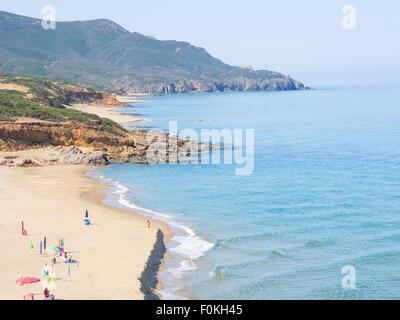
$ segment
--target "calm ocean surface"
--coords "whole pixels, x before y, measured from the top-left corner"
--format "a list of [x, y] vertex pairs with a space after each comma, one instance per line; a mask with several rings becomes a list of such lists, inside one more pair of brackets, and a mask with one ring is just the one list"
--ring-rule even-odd
[[[169, 250], [177, 258], [167, 261], [167, 269], [160, 276], [166, 288], [161, 292], [165, 298], [178, 298], [182, 288], [198, 299], [400, 299], [400, 87], [372, 87], [343, 87], [291, 92], [225, 93], [155, 97], [147, 98], [152, 102], [122, 111], [142, 114], [153, 121], [141, 124], [145, 127], [168, 129], [168, 120], [178, 120], [178, 129], [225, 128], [255, 128], [255, 163], [253, 175], [235, 176], [236, 165], [165, 164], [153, 165], [115, 164], [95, 170], [95, 174], [113, 182], [114, 187], [108, 200], [132, 207], [139, 207], [144, 214], [151, 215], [170, 222], [177, 236], [168, 245]], [[342, 285], [342, 268], [349, 265], [356, 269], [356, 289], [343, 290]]]

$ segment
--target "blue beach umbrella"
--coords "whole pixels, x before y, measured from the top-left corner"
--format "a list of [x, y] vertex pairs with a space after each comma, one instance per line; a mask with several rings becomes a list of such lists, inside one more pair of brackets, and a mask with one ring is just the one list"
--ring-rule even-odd
[[40, 241], [40, 255], [42, 255], [42, 241]]
[[70, 277], [70, 263], [68, 260], [68, 277]]

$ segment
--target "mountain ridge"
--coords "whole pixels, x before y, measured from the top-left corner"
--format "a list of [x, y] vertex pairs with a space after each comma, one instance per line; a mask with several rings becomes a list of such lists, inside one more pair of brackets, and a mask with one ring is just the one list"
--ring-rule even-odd
[[19, 74], [52, 78], [86, 83], [110, 91], [133, 92], [160, 94], [192, 92], [236, 91], [302, 90], [306, 88], [302, 83], [277, 72], [265, 70], [260, 70], [231, 66], [212, 56], [203, 48], [192, 45], [187, 41], [160, 40], [135, 32], [131, 32], [109, 19], [98, 19], [83, 21], [69, 21], [57, 22], [55, 30], [45, 30], [40, 26], [42, 20], [0, 11], [0, 72], [13, 75]]

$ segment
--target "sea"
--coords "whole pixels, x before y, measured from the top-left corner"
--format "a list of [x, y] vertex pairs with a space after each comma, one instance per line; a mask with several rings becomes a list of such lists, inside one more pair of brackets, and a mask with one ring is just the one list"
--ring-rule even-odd
[[[93, 170], [90, 174], [111, 185], [106, 201], [167, 222], [176, 236], [166, 245], [172, 258], [165, 260], [165, 270], [158, 275], [164, 287], [159, 293], [165, 299], [400, 299], [400, 86], [334, 86], [301, 91], [203, 93], [145, 97], [146, 102], [119, 111], [124, 113], [139, 114], [150, 121], [132, 125], [139, 128], [169, 130], [171, 121], [177, 126], [178, 133], [187, 128], [199, 133], [205, 129], [212, 129], [242, 132], [243, 142], [250, 131], [254, 132], [249, 148], [255, 152], [247, 159], [253, 166], [246, 174], [238, 174], [236, 168], [243, 168], [243, 162], [225, 163], [222, 156], [219, 163], [200, 163], [192, 162], [149, 164], [115, 164]], [[235, 142], [228, 142], [218, 152], [236, 149]], [[242, 146], [240, 150], [244, 156], [247, 150]]]

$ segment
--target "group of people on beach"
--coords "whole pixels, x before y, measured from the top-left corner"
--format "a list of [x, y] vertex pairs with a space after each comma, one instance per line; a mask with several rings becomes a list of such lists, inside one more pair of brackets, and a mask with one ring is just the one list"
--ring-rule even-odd
[[[50, 273], [49, 266], [46, 262], [42, 270], [43, 278], [43, 284], [45, 284], [43, 294], [45, 300], [54, 300], [55, 296], [52, 294], [50, 292], [47, 285], [52, 281], [56, 281], [54, 264], [58, 263], [57, 262], [57, 258], [62, 258], [63, 263], [70, 263], [74, 262], [78, 268], [78, 261], [71, 258], [64, 249], [64, 244], [63, 239], [59, 239], [59, 245], [56, 249], [59, 251], [54, 252], [54, 256], [51, 259], [51, 271]], [[46, 250], [46, 237], [44, 237], [43, 241], [44, 242], [40, 241], [40, 254], [42, 254], [42, 243], [45, 250]], [[148, 218], [145, 222], [146, 227], [149, 229], [151, 228], [151, 222]], [[27, 235], [27, 232], [25, 230], [23, 222], [22, 223], [22, 235]], [[87, 211], [85, 219], [89, 219], [87, 218], [88, 213]], [[31, 242], [31, 248], [33, 248], [32, 241]], [[69, 274], [69, 266], [68, 264], [68, 276]]]
[[[45, 264], [42, 270], [43, 275], [45, 283], [48, 283], [52, 281], [55, 281], [55, 273], [54, 264], [57, 263], [57, 257], [61, 257], [64, 263], [69, 263], [73, 262], [72, 258], [68, 256], [67, 252], [65, 250], [64, 252], [64, 247], [62, 246], [60, 251], [56, 252], [55, 252], [54, 256], [51, 260], [51, 268], [52, 272], [50, 276], [50, 274], [49, 269], [47, 264]], [[46, 286], [43, 292], [45, 300], [54, 300], [54, 294], [50, 294], [49, 290]], [[76, 263], [78, 263], [77, 260]]]

